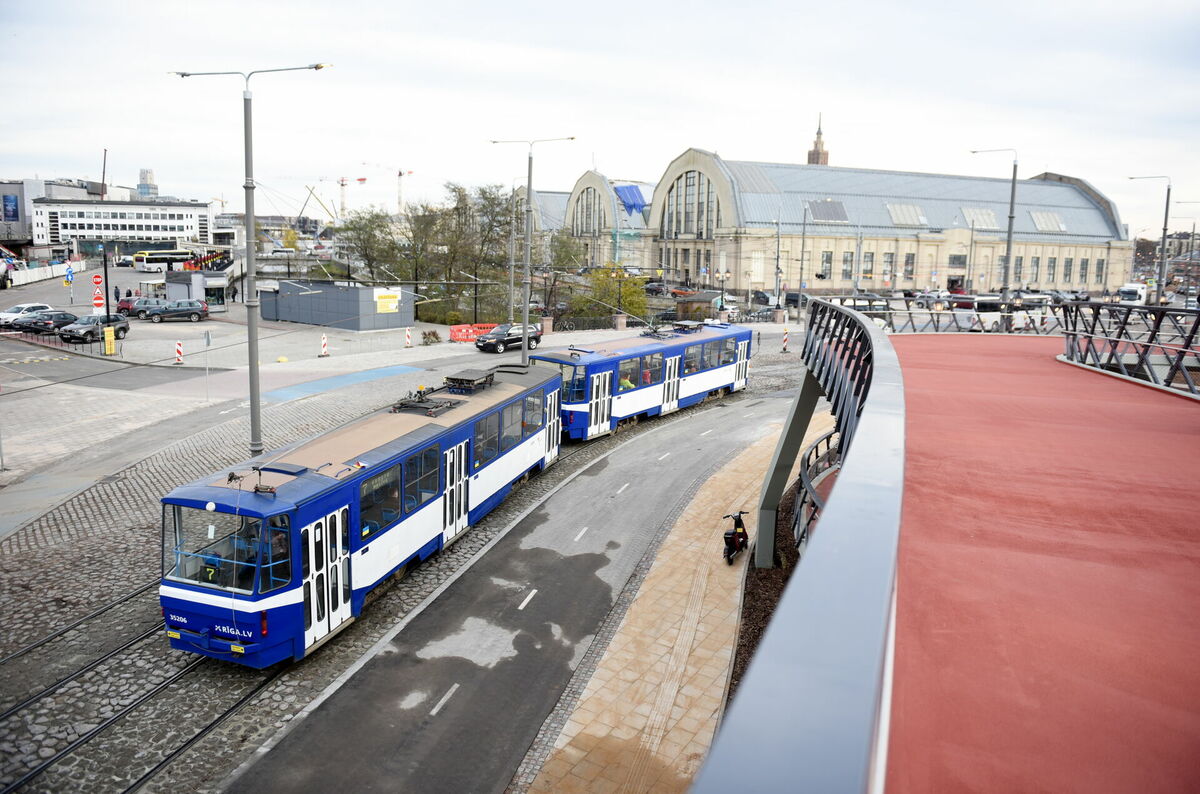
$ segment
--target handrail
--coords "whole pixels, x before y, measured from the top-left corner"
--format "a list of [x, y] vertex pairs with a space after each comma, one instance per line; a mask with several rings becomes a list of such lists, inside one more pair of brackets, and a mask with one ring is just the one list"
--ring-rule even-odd
[[819, 533], [814, 534], [775, 611], [775, 615], [739, 687], [693, 792], [763, 791], [866, 791], [876, 769], [883, 769], [886, 752], [886, 693], [904, 472], [904, 394], [899, 360], [885, 333], [866, 316], [823, 300], [812, 300], [803, 360], [824, 389], [835, 414], [843, 461], [834, 488], [822, 509]]
[[1149, 382], [1160, 387], [1200, 396], [1200, 311], [1178, 308], [1094, 303], [1070, 305], [1064, 312], [1064, 360]]

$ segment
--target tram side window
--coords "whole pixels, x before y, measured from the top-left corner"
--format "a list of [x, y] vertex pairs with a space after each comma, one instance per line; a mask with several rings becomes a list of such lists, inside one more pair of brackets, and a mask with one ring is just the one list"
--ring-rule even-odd
[[684, 363], [684, 374], [690, 374], [698, 371], [701, 367], [701, 358], [703, 345], [692, 345], [685, 348]]
[[401, 465], [397, 464], [384, 472], [369, 478], [363, 482], [360, 492], [360, 520], [361, 524], [360, 537], [365, 538], [394, 523], [400, 516], [400, 483]]
[[277, 517], [272, 517], [267, 534], [267, 542], [264, 546], [260, 584], [260, 593], [267, 593], [287, 585], [291, 580], [290, 546], [289, 533], [286, 524], [281, 528], [275, 527]]
[[307, 528], [302, 530], [300, 534], [301, 554], [301, 571], [303, 579], [307, 579], [310, 571], [310, 559], [308, 539], [309, 535], [309, 531]]
[[723, 340], [721, 351], [721, 356], [720, 365], [734, 364], [736, 360], [736, 352], [737, 340], [731, 337]]
[[531, 436], [542, 426], [544, 418], [544, 410], [543, 406], [544, 398], [543, 390], [539, 390], [527, 395], [524, 399], [523, 433], [525, 437]]
[[701, 361], [701, 369], [707, 369], [718, 365], [721, 341], [704, 343]]
[[515, 447], [521, 438], [522, 402], [518, 402], [505, 406], [502, 410], [501, 437], [501, 453], [506, 452]]
[[617, 381], [618, 391], [626, 391], [635, 388], [639, 382], [640, 358], [631, 358], [619, 362], [618, 377]]
[[476, 421], [474, 443], [474, 466], [477, 468], [488, 463], [498, 455], [499, 448], [498, 444], [500, 416], [497, 412]]
[[641, 382], [644, 384], [653, 384], [661, 382], [663, 378], [663, 353], [656, 353], [643, 357], [642, 362], [642, 371]]
[[434, 445], [408, 458], [405, 463], [404, 494], [405, 511], [410, 512], [431, 499], [437, 494], [439, 486], [439, 472], [440, 450], [438, 446]]

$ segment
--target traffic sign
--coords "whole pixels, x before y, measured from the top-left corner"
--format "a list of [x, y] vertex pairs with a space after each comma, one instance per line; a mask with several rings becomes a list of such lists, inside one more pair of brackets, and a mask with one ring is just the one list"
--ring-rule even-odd
[[98, 286], [94, 288], [94, 297], [98, 298], [102, 298], [104, 294], [103, 289]]
[[105, 304], [104, 298], [102, 296], [98, 296], [93, 298], [93, 306], [96, 308], [103, 308]]
[[101, 285], [103, 282], [103, 276], [100, 274], [94, 274], [92, 277], [92, 283], [96, 285]]

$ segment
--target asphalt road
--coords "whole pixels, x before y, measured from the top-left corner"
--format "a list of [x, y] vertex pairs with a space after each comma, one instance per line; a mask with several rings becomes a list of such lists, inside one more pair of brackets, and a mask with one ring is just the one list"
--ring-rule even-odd
[[38, 346], [0, 337], [0, 389], [21, 388], [17, 382], [33, 378], [52, 383], [70, 382], [76, 385], [108, 389], [131, 390], [203, 376], [204, 369], [184, 368], [178, 369], [130, 364], [113, 360], [103, 360], [74, 354], [67, 348], [51, 348]]
[[[586, 469], [520, 522], [432, 603], [419, 613], [353, 676], [230, 786], [232, 792], [354, 791], [503, 792], [637, 564], [666, 521], [670, 522], [711, 468], [760, 436], [769, 421], [782, 421], [788, 401], [764, 399], [735, 405], [725, 404], [639, 436]], [[713, 555], [721, 550], [719, 516], [713, 516]]]

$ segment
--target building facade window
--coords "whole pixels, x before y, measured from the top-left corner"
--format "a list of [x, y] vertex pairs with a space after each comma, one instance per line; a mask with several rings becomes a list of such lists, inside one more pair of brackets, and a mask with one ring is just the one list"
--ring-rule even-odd
[[948, 256], [948, 265], [952, 268], [965, 268], [967, 263], [967, 255], [961, 255], [953, 254]]
[[1035, 256], [1031, 257], [1030, 268], [1030, 278], [1031, 282], [1036, 282], [1039, 280], [1040, 262], [1040, 257]]
[[1013, 278], [1018, 282], [1022, 281], [1023, 271], [1023, 256], [1016, 256], [1014, 259], [1014, 265]]
[[821, 264], [820, 273], [822, 278], [827, 279], [831, 278], [833, 255], [833, 251], [821, 251]]
[[911, 252], [905, 254], [904, 263], [904, 279], [908, 281], [913, 281], [915, 278], [915, 253]]
[[1055, 283], [1056, 279], [1057, 259], [1056, 257], [1048, 257], [1047, 262], [1047, 274], [1046, 278], [1048, 283]]
[[1065, 257], [1063, 263], [1063, 269], [1062, 274], [1064, 284], [1071, 284], [1073, 267], [1073, 258], [1069, 257]]
[[1089, 262], [1088, 258], [1081, 258], [1079, 265], [1079, 284], [1087, 284], [1087, 279], [1089, 266]]
[[848, 280], [854, 277], [853, 268], [854, 252], [847, 251], [842, 254], [842, 269], [841, 278], [844, 280]]
[[861, 276], [865, 279], [874, 279], [874, 252], [864, 252], [863, 255]]
[[1097, 258], [1095, 265], [1095, 284], [1103, 284], [1105, 280], [1105, 260], [1101, 258]]
[[712, 239], [714, 231], [720, 224], [721, 210], [712, 181], [700, 171], [688, 171], [675, 179], [667, 190], [660, 230], [662, 237], [669, 239], [681, 234], [693, 234], [702, 239]]

